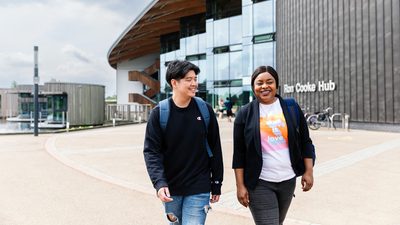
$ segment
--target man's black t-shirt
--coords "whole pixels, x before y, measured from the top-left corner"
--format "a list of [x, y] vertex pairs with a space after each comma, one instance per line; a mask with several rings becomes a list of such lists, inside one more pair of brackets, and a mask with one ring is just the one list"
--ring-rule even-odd
[[[222, 181], [223, 172], [222, 157], [219, 136], [218, 124], [209, 104], [210, 117], [209, 131], [207, 135], [210, 146], [213, 150], [214, 157], [210, 160], [205, 146], [206, 134], [205, 126], [203, 119], [194, 99], [192, 99], [187, 108], [178, 108], [170, 98], [170, 112], [168, 121], [165, 132], [161, 130], [159, 123], [159, 108], [157, 107], [152, 111], [147, 125], [144, 152], [149, 174], [156, 189], [160, 188], [167, 182], [171, 195], [189, 195], [201, 193], [210, 192], [212, 180]], [[220, 183], [216, 189], [217, 195], [220, 191]], [[209, 178], [212, 171], [213, 179]], [[161, 168], [159, 164], [162, 164]]]

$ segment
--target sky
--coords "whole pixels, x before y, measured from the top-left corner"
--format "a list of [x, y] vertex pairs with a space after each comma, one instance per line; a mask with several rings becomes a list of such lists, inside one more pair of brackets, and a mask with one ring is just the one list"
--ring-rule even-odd
[[108, 63], [107, 54], [112, 45], [151, 0], [22, 0], [0, 0], [0, 88], [10, 88], [15, 80], [16, 84], [32, 84], [34, 73], [34, 45], [39, 47], [38, 60], [40, 84], [50, 81], [97, 84], [106, 86], [106, 96], [116, 95], [116, 71]]

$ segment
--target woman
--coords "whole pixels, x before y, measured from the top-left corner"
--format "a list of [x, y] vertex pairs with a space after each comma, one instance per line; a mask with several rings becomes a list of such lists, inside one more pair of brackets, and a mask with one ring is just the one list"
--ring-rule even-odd
[[225, 109], [225, 107], [223, 99], [221, 98], [219, 101], [218, 111], [219, 117], [219, 119], [222, 119], [223, 113]]
[[[245, 207], [249, 207], [256, 225], [267, 224], [282, 225], [290, 205], [294, 192], [297, 176], [302, 176], [301, 182], [303, 191], [309, 191], [313, 185], [313, 167], [315, 156], [314, 147], [310, 138], [305, 119], [301, 116], [295, 118], [282, 98], [276, 93], [279, 85], [279, 78], [277, 73], [271, 66], [260, 66], [254, 72], [251, 78], [251, 86], [256, 99], [241, 108], [236, 117], [234, 124], [234, 144], [233, 167], [236, 179], [238, 201]], [[299, 115], [302, 115], [300, 107], [295, 103]], [[298, 119], [298, 123], [293, 120]]]

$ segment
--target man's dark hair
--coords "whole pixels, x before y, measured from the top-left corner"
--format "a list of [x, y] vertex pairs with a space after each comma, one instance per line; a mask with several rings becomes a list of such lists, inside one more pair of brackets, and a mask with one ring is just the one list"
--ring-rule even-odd
[[276, 88], [280, 87], [279, 86], [279, 77], [277, 73], [273, 67], [269, 66], [259, 66], [253, 73], [251, 79], [251, 87], [254, 93], [254, 84], [255, 80], [258, 76], [258, 75], [262, 73], [267, 72], [272, 75], [272, 76], [275, 80], [276, 84]]
[[193, 70], [197, 76], [200, 72], [200, 71], [199, 67], [191, 63], [192, 62], [177, 60], [175, 60], [168, 63], [166, 74], [166, 80], [168, 84], [172, 87], [171, 82], [172, 79], [179, 80], [185, 77], [186, 74], [191, 70]]

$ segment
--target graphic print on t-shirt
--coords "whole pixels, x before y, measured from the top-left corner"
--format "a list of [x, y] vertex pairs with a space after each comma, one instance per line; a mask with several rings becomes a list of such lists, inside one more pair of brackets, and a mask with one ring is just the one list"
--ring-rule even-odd
[[285, 120], [284, 116], [282, 112], [273, 112], [268, 114], [263, 117], [260, 116], [260, 122], [261, 138], [262, 146], [265, 146], [262, 151], [276, 151], [283, 150], [287, 149], [287, 129]]
[[273, 182], [280, 182], [295, 177], [295, 175], [291, 165], [288, 143], [288, 131], [285, 118], [279, 101], [277, 100], [273, 103], [268, 105], [262, 104], [259, 105], [260, 109], [260, 132], [262, 152], [263, 164], [260, 179]]

